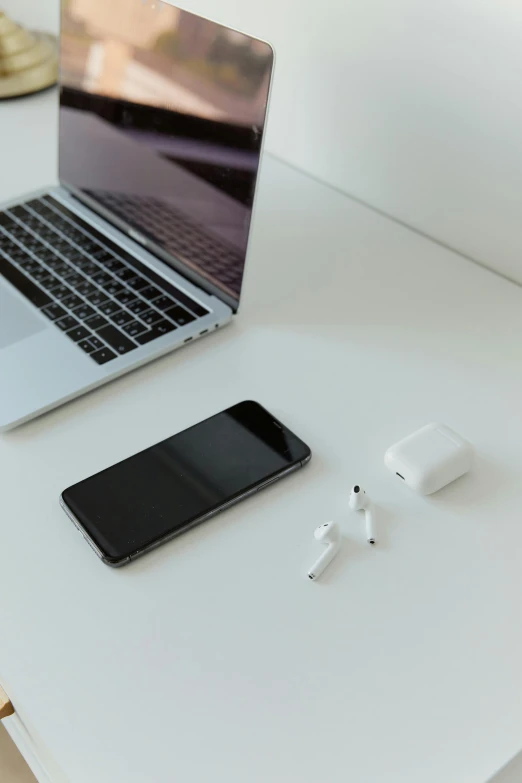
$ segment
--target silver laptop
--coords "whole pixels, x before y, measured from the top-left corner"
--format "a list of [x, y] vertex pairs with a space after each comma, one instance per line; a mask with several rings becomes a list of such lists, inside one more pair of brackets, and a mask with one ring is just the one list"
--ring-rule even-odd
[[157, 0], [70, 1], [62, 4], [59, 133], [59, 186], [4, 204], [0, 209], [0, 430], [11, 428], [173, 349], [186, 344], [229, 322], [239, 303], [274, 56], [270, 45]]

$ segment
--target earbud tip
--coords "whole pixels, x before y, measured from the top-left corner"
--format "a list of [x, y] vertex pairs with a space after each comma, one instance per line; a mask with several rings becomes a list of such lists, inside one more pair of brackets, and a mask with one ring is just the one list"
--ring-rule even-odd
[[375, 539], [371, 538], [373, 539], [368, 539], [368, 543], [372, 544], [373, 546], [375, 543]]

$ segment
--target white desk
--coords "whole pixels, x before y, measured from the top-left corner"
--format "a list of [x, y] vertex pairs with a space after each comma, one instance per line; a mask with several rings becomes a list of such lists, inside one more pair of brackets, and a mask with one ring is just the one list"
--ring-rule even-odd
[[[5, 721], [43, 781], [54, 783], [319, 783], [482, 783], [522, 747], [522, 414], [522, 293], [517, 287], [390, 222], [270, 158], [264, 168], [242, 312], [232, 327], [159, 361], [0, 438], [0, 678], [18, 713]], [[315, 456], [308, 468], [122, 570], [102, 566], [58, 506], [62, 488], [243, 398], [257, 398], [311, 444]], [[475, 472], [429, 500], [416, 497], [384, 470], [383, 450], [402, 435], [433, 419], [442, 420], [472, 440], [481, 455]], [[1, 198], [52, 180], [55, 163], [55, 92], [0, 106]], [[312, 534], [320, 520], [338, 519], [347, 537], [345, 550], [319, 583], [309, 583], [304, 572], [318, 553]], [[349, 485], [360, 481], [381, 506], [378, 547], [364, 545], [363, 520], [347, 511]]]

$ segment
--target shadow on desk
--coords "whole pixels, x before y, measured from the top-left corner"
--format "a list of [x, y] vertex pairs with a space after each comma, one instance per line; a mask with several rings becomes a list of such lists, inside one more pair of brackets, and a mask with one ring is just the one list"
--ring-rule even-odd
[[479, 453], [475, 457], [474, 464], [470, 472], [432, 495], [425, 498], [428, 503], [441, 508], [467, 508], [481, 506], [495, 497], [502, 495], [508, 486], [518, 484], [518, 475], [506, 465], [499, 465]]

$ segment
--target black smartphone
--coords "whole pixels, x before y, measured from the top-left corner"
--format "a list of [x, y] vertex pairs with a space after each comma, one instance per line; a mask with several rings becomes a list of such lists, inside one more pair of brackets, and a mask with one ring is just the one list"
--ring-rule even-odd
[[265, 487], [306, 464], [312, 458], [309, 447], [259, 404], [252, 401], [244, 401], [66, 489], [61, 495], [61, 505], [103, 562], [112, 566], [121, 566]]

